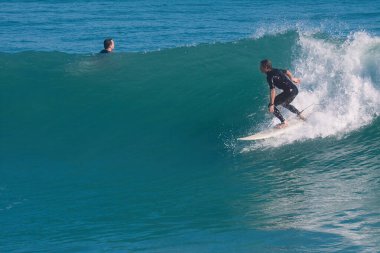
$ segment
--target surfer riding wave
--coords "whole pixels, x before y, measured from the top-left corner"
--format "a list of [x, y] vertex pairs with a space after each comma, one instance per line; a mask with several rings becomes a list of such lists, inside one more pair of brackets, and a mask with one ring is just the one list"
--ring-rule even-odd
[[[300, 79], [293, 77], [289, 70], [285, 70], [272, 68], [272, 64], [270, 60], [266, 59], [261, 61], [260, 66], [260, 70], [267, 75], [267, 80], [270, 90], [270, 102], [268, 106], [269, 112], [273, 113], [273, 114], [282, 122], [275, 127], [280, 128], [287, 127], [287, 122], [278, 109], [277, 106], [281, 105], [293, 113], [297, 114], [300, 119], [305, 120], [300, 111], [295, 107], [291, 103], [298, 94], [298, 89], [296, 85], [300, 83]], [[276, 96], [276, 88], [283, 90], [283, 92]]]

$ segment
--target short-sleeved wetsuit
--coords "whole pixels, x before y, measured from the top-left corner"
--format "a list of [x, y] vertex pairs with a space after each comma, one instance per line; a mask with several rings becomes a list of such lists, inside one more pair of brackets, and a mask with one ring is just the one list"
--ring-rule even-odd
[[285, 120], [277, 108], [278, 105], [281, 105], [297, 115], [301, 114], [294, 106], [290, 104], [298, 94], [298, 89], [294, 83], [286, 76], [286, 70], [273, 69], [267, 73], [267, 80], [269, 87], [272, 91], [276, 86], [279, 89], [283, 90], [283, 92], [275, 97], [274, 104], [274, 115], [283, 123]]

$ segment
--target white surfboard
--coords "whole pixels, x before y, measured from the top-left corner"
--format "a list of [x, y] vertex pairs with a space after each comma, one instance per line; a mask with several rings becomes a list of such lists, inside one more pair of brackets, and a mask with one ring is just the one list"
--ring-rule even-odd
[[267, 130], [262, 131], [252, 135], [236, 139], [239, 140], [244, 141], [261, 140], [271, 138], [282, 135], [291, 130], [298, 127], [302, 124], [306, 122], [295, 117], [295, 119], [288, 120], [288, 126], [284, 128], [278, 129], [274, 127]]

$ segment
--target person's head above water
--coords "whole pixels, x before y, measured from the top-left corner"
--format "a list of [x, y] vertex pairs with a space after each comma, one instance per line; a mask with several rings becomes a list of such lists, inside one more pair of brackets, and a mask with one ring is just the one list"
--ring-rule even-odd
[[261, 72], [266, 73], [272, 70], [272, 64], [270, 60], [266, 59], [265, 59], [261, 61], [260, 64], [260, 68]]
[[104, 40], [104, 49], [114, 48], [114, 43], [112, 38], [108, 38]]
[[107, 51], [108, 52], [112, 52], [112, 51], [114, 48], [114, 42], [112, 38], [108, 38], [104, 40], [104, 50], [101, 51], [103, 52]]

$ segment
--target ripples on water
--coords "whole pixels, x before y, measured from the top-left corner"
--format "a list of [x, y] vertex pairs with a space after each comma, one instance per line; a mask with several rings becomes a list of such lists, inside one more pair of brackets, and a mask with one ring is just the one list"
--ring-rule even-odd
[[[238, 172], [238, 176], [249, 190], [243, 200], [239, 200], [240, 211], [244, 213], [247, 220], [252, 223], [252, 228], [260, 228], [272, 230], [293, 229], [335, 234], [342, 238], [340, 247], [345, 248], [344, 244], [360, 247], [358, 249], [374, 250], [379, 248], [380, 195], [380, 164], [378, 143], [380, 139], [378, 132], [379, 120], [376, 120], [371, 126], [361, 129], [362, 133], [355, 132], [339, 140], [334, 138], [285, 146], [264, 151], [256, 151], [244, 158], [246, 162], [246, 170]], [[268, 156], [272, 159], [265, 167], [255, 166]]]

